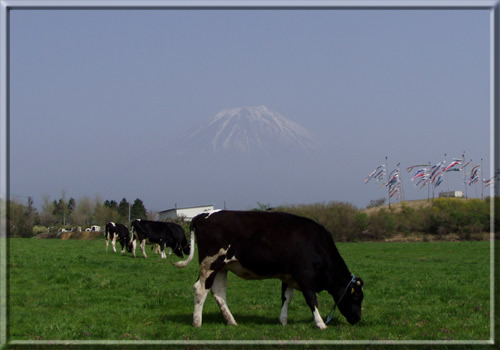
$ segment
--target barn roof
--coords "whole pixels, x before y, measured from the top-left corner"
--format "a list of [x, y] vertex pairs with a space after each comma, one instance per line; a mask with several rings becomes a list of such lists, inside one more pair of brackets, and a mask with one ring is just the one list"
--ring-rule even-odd
[[214, 205], [210, 204], [208, 205], [202, 205], [186, 207], [177, 207], [161, 211], [159, 211], [159, 213], [168, 212], [168, 211], [177, 210], [190, 209], [206, 207], [214, 207]]

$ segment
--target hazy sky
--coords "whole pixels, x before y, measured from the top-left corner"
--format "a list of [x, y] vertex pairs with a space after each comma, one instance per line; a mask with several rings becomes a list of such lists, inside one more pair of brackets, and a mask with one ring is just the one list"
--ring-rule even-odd
[[[363, 179], [387, 157], [390, 171], [400, 162], [403, 168], [420, 163], [448, 161], [465, 153], [466, 159], [484, 165], [482, 177], [488, 178], [490, 170], [490, 12], [485, 10], [336, 10], [12, 10], [10, 27], [10, 195], [23, 201], [30, 195], [38, 205], [44, 193], [56, 200], [64, 189], [70, 198], [99, 195], [104, 199], [142, 199], [147, 209], [163, 210], [177, 206], [213, 204], [220, 209], [226, 200], [228, 208], [245, 209], [255, 207], [257, 201], [274, 205], [342, 201], [364, 208], [371, 200], [385, 197], [385, 192], [375, 183], [364, 184]], [[323, 146], [314, 159], [287, 167], [278, 165], [265, 177], [267, 162], [232, 179], [223, 178], [230, 173], [222, 168], [217, 171], [163, 157], [165, 145], [227, 108], [263, 105], [310, 130]], [[427, 190], [417, 190], [404, 169], [403, 186], [406, 199], [427, 198]], [[464, 190], [462, 174], [450, 173], [446, 182], [435, 190]], [[468, 195], [481, 196], [480, 185], [468, 187]]]

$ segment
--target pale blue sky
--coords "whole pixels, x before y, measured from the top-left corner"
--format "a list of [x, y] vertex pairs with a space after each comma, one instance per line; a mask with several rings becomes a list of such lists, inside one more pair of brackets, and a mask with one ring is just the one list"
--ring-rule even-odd
[[[254, 208], [257, 201], [273, 205], [336, 201], [345, 201], [364, 208], [370, 200], [384, 197], [384, 191], [375, 184], [364, 184], [363, 179], [388, 156], [391, 171], [399, 161], [402, 167], [429, 161], [433, 164], [466, 153], [466, 159], [478, 164], [484, 159], [483, 177], [488, 177], [490, 154], [490, 27], [488, 10], [451, 10], [12, 10], [10, 26], [10, 188], [13, 196], [32, 196], [38, 204], [44, 193], [58, 199], [63, 188], [71, 198], [98, 194], [104, 199], [141, 198], [148, 209], [164, 210], [171, 207], [210, 204], [238, 209]], [[263, 105], [300, 124], [314, 133], [323, 146], [316, 158], [291, 167], [262, 164], [257, 174], [248, 169], [244, 175], [232, 175], [225, 169], [207, 171], [187, 162], [172, 163], [162, 156], [165, 146], [181, 134], [203, 123], [223, 108]], [[403, 184], [407, 199], [427, 198], [427, 191], [414, 189], [405, 170]], [[453, 173], [439, 189], [463, 189], [461, 176]], [[480, 195], [480, 187], [468, 187], [469, 194]]]

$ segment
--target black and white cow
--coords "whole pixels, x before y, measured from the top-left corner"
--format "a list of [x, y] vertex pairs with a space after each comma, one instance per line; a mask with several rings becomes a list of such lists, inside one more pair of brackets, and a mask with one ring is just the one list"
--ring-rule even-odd
[[294, 289], [301, 290], [313, 314], [316, 326], [324, 330], [327, 326], [319, 314], [316, 293], [325, 290], [331, 294], [340, 311], [352, 325], [361, 320], [361, 305], [363, 298], [363, 280], [352, 275], [338, 251], [331, 235], [323, 226], [309, 219], [285, 213], [275, 212], [241, 211], [218, 211], [209, 214], [205, 213], [197, 216], [192, 220], [190, 229], [191, 233], [190, 239], [191, 251], [187, 260], [172, 263], [178, 267], [185, 267], [192, 261], [194, 254], [194, 238], [197, 237], [200, 268], [199, 277], [194, 286], [195, 292], [195, 302], [193, 318], [193, 326], [201, 327], [202, 321], [202, 313], [204, 302], [210, 289], [227, 323], [233, 325], [237, 324], [227, 305], [226, 298], [226, 289], [227, 271], [231, 271], [240, 277], [246, 279], [256, 279], [277, 278], [282, 281], [282, 305], [280, 322], [286, 326], [288, 315], [288, 306], [293, 296]]
[[116, 249], [115, 247], [116, 243], [116, 239], [118, 239], [122, 248], [121, 254], [123, 254], [128, 246], [130, 241], [130, 234], [128, 229], [125, 225], [118, 223], [110, 222], [105, 225], [106, 249], [107, 252], [109, 243], [111, 239], [113, 251], [116, 253]]
[[147, 242], [158, 244], [160, 247], [161, 257], [166, 259], [165, 248], [170, 247], [175, 254], [180, 257], [184, 257], [183, 252], [188, 255], [190, 251], [190, 247], [187, 241], [184, 230], [181, 226], [173, 223], [136, 219], [131, 223], [133, 237], [129, 245], [129, 249], [135, 258], [135, 251], [138, 240], [144, 257], [147, 258], [145, 250], [145, 246]]

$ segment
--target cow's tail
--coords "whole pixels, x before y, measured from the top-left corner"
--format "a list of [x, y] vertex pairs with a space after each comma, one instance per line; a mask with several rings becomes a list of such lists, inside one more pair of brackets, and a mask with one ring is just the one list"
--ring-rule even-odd
[[179, 268], [183, 268], [185, 267], [193, 260], [195, 248], [195, 229], [193, 225], [191, 223], [190, 232], [190, 250], [188, 258], [186, 260], [175, 262], [171, 261], [172, 264]]

